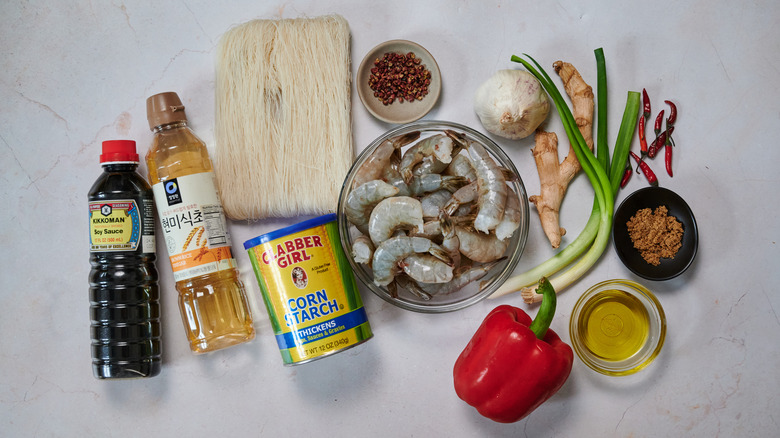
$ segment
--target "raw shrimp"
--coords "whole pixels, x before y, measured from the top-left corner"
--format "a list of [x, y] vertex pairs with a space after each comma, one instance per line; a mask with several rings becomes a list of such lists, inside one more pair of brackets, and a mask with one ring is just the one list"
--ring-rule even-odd
[[508, 188], [506, 207], [501, 221], [497, 226], [495, 230], [496, 237], [501, 240], [505, 240], [513, 235], [515, 231], [520, 225], [522, 218], [521, 206], [517, 196], [511, 188]]
[[452, 193], [447, 190], [441, 189], [424, 195], [420, 200], [423, 210], [423, 216], [429, 218], [438, 217], [440, 211], [452, 196]]
[[[416, 176], [429, 173], [435, 173], [440, 174], [444, 172], [445, 170], [451, 163], [450, 161], [444, 162], [439, 160], [434, 156], [426, 156], [420, 163], [414, 166], [413, 173]], [[451, 154], [452, 160], [458, 157], [464, 145], [458, 138], [458, 134], [451, 130], [446, 130], [445, 132], [453, 141], [453, 145]], [[453, 174], [452, 176], [465, 176], [461, 175]]]
[[445, 283], [451, 281], [453, 277], [453, 267], [441, 260], [429, 254], [414, 254], [405, 258], [400, 262], [400, 266], [406, 275], [418, 282], [427, 283]]
[[[505, 259], [504, 258], [488, 263], [473, 266], [463, 267], [455, 271], [450, 282], [443, 284], [415, 284], [419, 289], [416, 293], [425, 293], [431, 295], [444, 295], [456, 292], [471, 283], [482, 278], [489, 273], [492, 268]], [[407, 288], [407, 284], [401, 286]]]
[[390, 162], [395, 151], [418, 139], [420, 135], [420, 131], [416, 131], [387, 139], [378, 146], [364, 162], [356, 172], [353, 182], [353, 187], [357, 187], [369, 181], [374, 180], [381, 179], [385, 170], [390, 167]]
[[398, 195], [403, 196], [418, 196], [441, 189], [444, 189], [452, 192], [468, 182], [464, 177], [451, 176], [443, 176], [439, 174], [425, 174], [418, 176], [414, 176], [408, 184], [400, 177], [387, 179], [388, 183], [399, 189]]
[[468, 157], [459, 153], [458, 155], [454, 156], [452, 160], [443, 172], [445, 175], [460, 176], [466, 177], [471, 182], [476, 182], [477, 178], [475, 171]]
[[407, 184], [411, 182], [413, 175], [413, 170], [414, 166], [423, 161], [424, 157], [434, 157], [442, 163], [448, 163], [452, 161], [453, 140], [448, 135], [438, 134], [422, 140], [409, 148], [404, 154], [399, 166], [399, 170], [404, 180]]
[[468, 226], [472, 225], [475, 215], [464, 215], [462, 216], [456, 216], [448, 217], [444, 220], [438, 218], [429, 220], [424, 223], [423, 229], [423, 233], [414, 233], [414, 235], [428, 238], [432, 240], [436, 240], [442, 238], [445, 233], [443, 224], [445, 223], [451, 227], [455, 225]]
[[453, 216], [458, 208], [466, 204], [472, 203], [478, 199], [479, 189], [477, 183], [474, 182], [462, 187], [453, 193], [449, 201], [445, 205], [442, 210], [443, 213], [442, 218], [446, 216]]
[[352, 254], [354, 261], [360, 264], [366, 264], [370, 266], [373, 256], [374, 250], [374, 246], [369, 237], [361, 235], [353, 240], [352, 245]]
[[496, 164], [486, 149], [480, 143], [469, 141], [468, 150], [471, 161], [477, 176], [478, 192], [478, 203], [479, 209], [474, 225], [475, 229], [483, 233], [488, 233], [496, 227], [503, 217], [507, 195], [507, 185], [503, 170]]
[[472, 229], [469, 227], [456, 226], [455, 231], [460, 241], [460, 250], [463, 255], [474, 261], [482, 263], [492, 262], [501, 258], [507, 249], [509, 240], [499, 240], [494, 233], [485, 234]]
[[[440, 220], [443, 239], [441, 245], [448, 253], [452, 261], [452, 265], [456, 267], [460, 266], [461, 261], [460, 240], [455, 230], [455, 226], [453, 223], [453, 219], [449, 218]], [[464, 223], [473, 221], [473, 217], [469, 218], [462, 216], [456, 221], [460, 223]], [[461, 222], [464, 218], [466, 219], [462, 222]]]
[[379, 286], [384, 286], [392, 282], [395, 276], [400, 270], [399, 263], [409, 256], [416, 253], [428, 253], [445, 262], [449, 262], [446, 252], [442, 247], [423, 237], [419, 237], [397, 236], [384, 241], [375, 250], [372, 262], [372, 267], [374, 278], [374, 283]]
[[[390, 284], [395, 285], [396, 283], [403, 288], [417, 297], [425, 301], [429, 301], [432, 297], [429, 293], [425, 292], [418, 283], [408, 277], [404, 275], [399, 275], [395, 277], [395, 281]], [[397, 294], [397, 289], [395, 289], [395, 293]]]
[[439, 174], [427, 174], [413, 177], [410, 184], [408, 186], [412, 196], [418, 196], [441, 189], [453, 192], [468, 183], [467, 178], [456, 176], [443, 176]]
[[345, 203], [344, 212], [348, 220], [353, 224], [364, 234], [368, 232], [368, 224], [371, 212], [375, 205], [384, 199], [396, 195], [399, 189], [381, 180], [372, 180], [361, 185], [349, 192]]
[[416, 232], [422, 232], [424, 223], [422, 213], [422, 208], [421, 203], [417, 199], [405, 196], [398, 196], [383, 199], [375, 206], [370, 215], [368, 227], [368, 232], [373, 244], [378, 245], [393, 236], [393, 233], [400, 228], [410, 228]]

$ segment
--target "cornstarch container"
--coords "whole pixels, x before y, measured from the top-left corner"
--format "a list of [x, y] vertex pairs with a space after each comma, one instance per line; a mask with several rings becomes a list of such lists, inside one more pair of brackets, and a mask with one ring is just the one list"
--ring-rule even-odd
[[340, 243], [336, 213], [318, 217], [253, 238], [244, 243], [254, 269], [285, 366], [296, 365], [312, 361], [350, 348], [371, 338], [372, 334], [352, 270]]

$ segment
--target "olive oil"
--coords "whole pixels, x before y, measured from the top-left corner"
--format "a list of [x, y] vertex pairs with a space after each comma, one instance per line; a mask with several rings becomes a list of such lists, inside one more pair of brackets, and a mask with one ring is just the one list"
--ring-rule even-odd
[[650, 325], [649, 315], [642, 302], [637, 298], [623, 291], [611, 289], [598, 293], [587, 301], [584, 305], [577, 329], [585, 347], [595, 356], [606, 361], [619, 362], [630, 358], [641, 350], [647, 339]]

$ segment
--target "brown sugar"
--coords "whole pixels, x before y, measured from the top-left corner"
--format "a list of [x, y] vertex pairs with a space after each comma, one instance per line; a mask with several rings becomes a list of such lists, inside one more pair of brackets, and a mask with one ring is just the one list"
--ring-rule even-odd
[[682, 224], [673, 216], [668, 215], [667, 206], [659, 206], [653, 211], [649, 208], [640, 209], [627, 223], [628, 231], [634, 246], [648, 263], [655, 266], [660, 265], [660, 258], [674, 258], [681, 245], [683, 230]]

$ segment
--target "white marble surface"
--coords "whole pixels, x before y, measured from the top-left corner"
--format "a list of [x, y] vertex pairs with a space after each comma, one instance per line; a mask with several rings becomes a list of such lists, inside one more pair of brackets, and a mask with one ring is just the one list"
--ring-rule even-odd
[[[718, 0], [644, 2], [414, 1], [292, 1], [181, 2], [9, 1], [0, 2], [0, 177], [2, 181], [0, 315], [0, 436], [295, 436], [305, 434], [338, 436], [776, 436], [780, 409], [778, 293], [778, 177], [780, 121], [779, 3], [766, 0], [739, 2]], [[364, 290], [363, 297], [376, 337], [353, 350], [302, 366], [284, 368], [245, 252], [241, 242], [300, 219], [231, 223], [238, 263], [252, 298], [258, 337], [252, 343], [203, 356], [192, 356], [186, 344], [164, 247], [158, 251], [163, 293], [164, 361], [162, 374], [154, 379], [109, 382], [93, 379], [90, 366], [87, 288], [86, 192], [101, 171], [98, 162], [101, 140], [134, 138], [144, 154], [150, 140], [143, 103], [150, 94], [175, 89], [184, 100], [193, 129], [213, 147], [214, 50], [220, 35], [233, 25], [252, 19], [342, 14], [351, 25], [353, 66], [377, 43], [397, 37], [417, 41], [429, 49], [442, 69], [444, 89], [440, 103], [427, 118], [459, 122], [482, 130], [470, 106], [474, 89], [497, 69], [518, 67], [509, 61], [510, 54], [530, 53], [546, 66], [560, 58], [574, 63], [591, 82], [595, 76], [594, 48], [604, 47], [609, 73], [611, 139], [615, 136], [627, 90], [647, 88], [654, 100], [654, 113], [669, 97], [680, 104], [674, 179], [666, 177], [659, 162], [654, 163], [662, 185], [682, 194], [697, 215], [701, 240], [696, 264], [680, 278], [665, 282], [640, 281], [656, 293], [667, 313], [669, 330], [666, 345], [654, 365], [631, 378], [598, 376], [576, 359], [570, 379], [558, 394], [521, 422], [505, 426], [483, 418], [455, 395], [452, 383], [453, 362], [488, 311], [500, 303], [516, 304], [535, 314], [516, 294], [446, 315], [423, 315], [397, 309]], [[568, 319], [575, 300], [588, 286], [609, 278], [633, 278], [610, 248], [592, 271], [561, 295], [553, 328], [568, 342]], [[592, 196], [586, 179], [578, 176], [564, 202], [562, 224], [576, 237], [590, 209]], [[517, 142], [498, 141], [512, 156], [531, 195], [539, 190], [529, 139]], [[353, 94], [355, 147], [359, 150], [390, 127], [371, 118]], [[517, 272], [553, 254], [532, 215], [531, 236]], [[645, 186], [642, 176], [634, 176], [627, 191]]]

